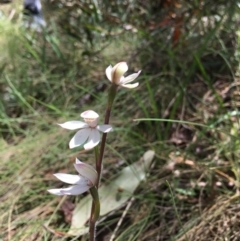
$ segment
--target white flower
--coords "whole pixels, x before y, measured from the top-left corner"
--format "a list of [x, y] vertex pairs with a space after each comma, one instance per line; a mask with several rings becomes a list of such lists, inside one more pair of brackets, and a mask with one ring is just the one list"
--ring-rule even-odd
[[47, 191], [51, 193], [51, 194], [60, 195], [78, 195], [85, 192], [91, 188], [91, 187], [96, 185], [97, 179], [97, 175], [98, 177], [96, 170], [91, 166], [82, 162], [76, 158], [76, 164], [74, 164], [75, 169], [76, 169], [79, 174], [80, 175], [73, 175], [69, 174], [59, 173], [54, 174], [55, 178], [56, 177], [63, 182], [74, 185], [67, 188], [55, 189], [51, 189]]
[[99, 131], [106, 133], [112, 131], [112, 126], [110, 125], [98, 125], [98, 121], [99, 115], [95, 112], [91, 110], [87, 110], [80, 115], [84, 120], [86, 122], [78, 121], [69, 121], [62, 124], [58, 124], [65, 129], [73, 130], [80, 129], [74, 136], [70, 141], [69, 146], [70, 149], [81, 145], [84, 144], [84, 149], [89, 150], [87, 149], [91, 149], [97, 145], [100, 141], [100, 135]]
[[111, 82], [117, 85], [127, 88], [134, 88], [138, 86], [139, 84], [138, 82], [133, 84], [128, 84], [131, 82], [136, 79], [139, 75], [141, 71], [139, 71], [126, 77], [123, 76], [128, 69], [128, 66], [126, 62], [120, 62], [113, 67], [110, 65], [106, 70], [106, 75], [110, 82]]

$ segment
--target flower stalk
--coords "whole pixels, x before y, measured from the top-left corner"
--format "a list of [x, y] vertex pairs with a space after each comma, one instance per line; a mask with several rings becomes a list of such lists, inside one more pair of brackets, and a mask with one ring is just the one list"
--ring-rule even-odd
[[[98, 176], [96, 184], [96, 189], [94, 190], [96, 193], [93, 192], [93, 188], [90, 189], [91, 194], [93, 198], [91, 210], [91, 214], [90, 223], [89, 227], [90, 241], [94, 241], [95, 239], [96, 226], [96, 222], [100, 214], [100, 203], [98, 203], [94, 200], [94, 196], [92, 195], [98, 195], [98, 191], [97, 190], [99, 186], [101, 177], [102, 167], [102, 163], [104, 152], [107, 134], [108, 133], [103, 133], [101, 143], [100, 150], [100, 154], [97, 145], [94, 149], [96, 162], [96, 169]], [[118, 86], [113, 83], [110, 88], [109, 91], [108, 100], [108, 104], [105, 113], [105, 117], [104, 124], [108, 124], [109, 123], [111, 111], [114, 100], [116, 96]], [[97, 215], [98, 212], [98, 217]]]
[[96, 222], [98, 220], [100, 213], [100, 203], [99, 199], [98, 190], [97, 191], [96, 187], [93, 187], [89, 189], [90, 192], [93, 199], [94, 205], [95, 203], [94, 208], [94, 212], [91, 216], [90, 218], [92, 219], [90, 220]]
[[91, 216], [89, 222], [89, 233], [90, 241], [94, 241], [96, 236], [96, 223], [99, 217], [100, 213], [100, 203], [99, 198], [98, 191], [95, 186], [89, 189], [91, 190], [89, 190], [93, 200], [92, 199], [92, 203]]
[[[116, 96], [118, 86], [113, 83], [112, 84], [109, 90], [108, 100], [108, 104], [105, 113], [105, 117], [104, 124], [109, 124], [110, 117], [113, 103]], [[103, 133], [100, 147], [100, 151], [99, 156], [96, 163], [96, 168], [98, 175], [97, 183], [97, 187], [99, 187], [101, 174], [102, 168], [102, 163], [105, 147], [107, 135], [107, 133]]]

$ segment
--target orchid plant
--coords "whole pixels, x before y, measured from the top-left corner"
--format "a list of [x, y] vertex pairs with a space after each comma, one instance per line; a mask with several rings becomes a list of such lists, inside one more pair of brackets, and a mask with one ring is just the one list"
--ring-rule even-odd
[[[83, 118], [84, 122], [75, 120], [73, 121], [68, 121], [58, 126], [70, 130], [78, 130], [69, 143], [69, 149], [81, 146], [86, 150], [94, 149], [96, 164], [95, 168], [77, 159], [74, 166], [79, 175], [59, 173], [53, 175], [62, 182], [73, 185], [66, 188], [54, 189], [49, 189], [48, 192], [57, 195], [78, 195], [90, 190], [92, 197], [92, 207], [89, 222], [89, 233], [90, 241], [95, 241], [95, 237], [96, 223], [99, 217], [100, 211], [100, 204], [98, 192], [102, 169], [102, 165], [107, 134], [113, 130], [112, 126], [109, 123], [112, 106], [119, 86], [122, 87], [131, 89], [136, 87], [140, 84], [138, 83], [129, 84], [138, 77], [141, 71], [139, 71], [126, 77], [123, 76], [128, 71], [128, 66], [126, 62], [121, 62], [112, 67], [111, 65], [106, 68], [106, 75], [111, 84], [108, 94], [108, 102], [105, 114], [105, 120], [103, 125], [98, 125], [99, 116], [95, 111], [91, 110], [84, 111], [80, 116]], [[101, 139], [100, 150], [98, 147]], [[102, 140], [99, 134], [102, 132]]]

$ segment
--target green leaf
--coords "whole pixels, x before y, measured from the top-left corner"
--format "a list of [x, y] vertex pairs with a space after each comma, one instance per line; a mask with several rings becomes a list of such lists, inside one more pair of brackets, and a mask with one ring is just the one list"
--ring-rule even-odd
[[[100, 187], [99, 190], [100, 201], [101, 205], [100, 216], [103, 216], [113, 211], [118, 209], [123, 206], [130, 197], [131, 197], [141, 181], [145, 179], [146, 175], [154, 156], [154, 151], [148, 150], [139, 161], [131, 165], [126, 167], [121, 171], [119, 172], [117, 176]], [[86, 196], [88, 197], [83, 198], [80, 202], [76, 207], [73, 213], [72, 221], [70, 229], [68, 234], [77, 236], [82, 235], [88, 232], [88, 227], [85, 226], [90, 216], [91, 206], [92, 200], [90, 195]]]

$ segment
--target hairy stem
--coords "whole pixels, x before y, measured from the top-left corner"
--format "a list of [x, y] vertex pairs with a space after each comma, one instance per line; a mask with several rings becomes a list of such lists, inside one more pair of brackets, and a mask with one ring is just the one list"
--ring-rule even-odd
[[[96, 182], [96, 187], [91, 188], [90, 191], [93, 198], [91, 210], [91, 214], [89, 226], [90, 241], [95, 241], [96, 233], [96, 222], [99, 216], [100, 212], [100, 204], [97, 190], [99, 186], [101, 177], [102, 167], [102, 162], [104, 154], [105, 147], [106, 141], [107, 133], [103, 133], [102, 138], [100, 149], [99, 153], [98, 146], [94, 148], [96, 163], [96, 170], [98, 174], [97, 183]], [[104, 124], [109, 124], [110, 117], [112, 106], [113, 103], [117, 92], [117, 86], [114, 84], [112, 84], [109, 91], [108, 100], [108, 104], [105, 113], [105, 117]]]
[[[96, 232], [96, 221], [94, 220], [95, 208], [95, 202], [93, 198], [92, 203], [91, 210], [91, 214], [89, 222], [89, 229], [90, 241], [94, 241], [95, 240]], [[95, 156], [96, 170], [97, 168], [97, 164], [99, 156], [99, 151], [98, 144], [94, 149]]]
[[100, 213], [100, 203], [99, 198], [98, 191], [96, 187], [92, 187], [91, 189], [90, 187], [90, 192], [93, 200], [92, 201], [92, 206], [90, 219], [89, 224], [89, 233], [90, 241], [95, 241], [96, 233], [96, 223], [99, 217]]
[[95, 241], [96, 233], [96, 222], [90, 219], [89, 224], [89, 241]]
[[[96, 169], [98, 174], [97, 187], [98, 189], [100, 182], [101, 175], [102, 169], [102, 163], [105, 147], [107, 135], [107, 133], [103, 133], [101, 142], [100, 151], [98, 158], [96, 162]], [[109, 124], [110, 116], [112, 107], [117, 91], [117, 86], [114, 84], [112, 84], [109, 90], [108, 100], [108, 104], [105, 113], [105, 117], [104, 124]]]

